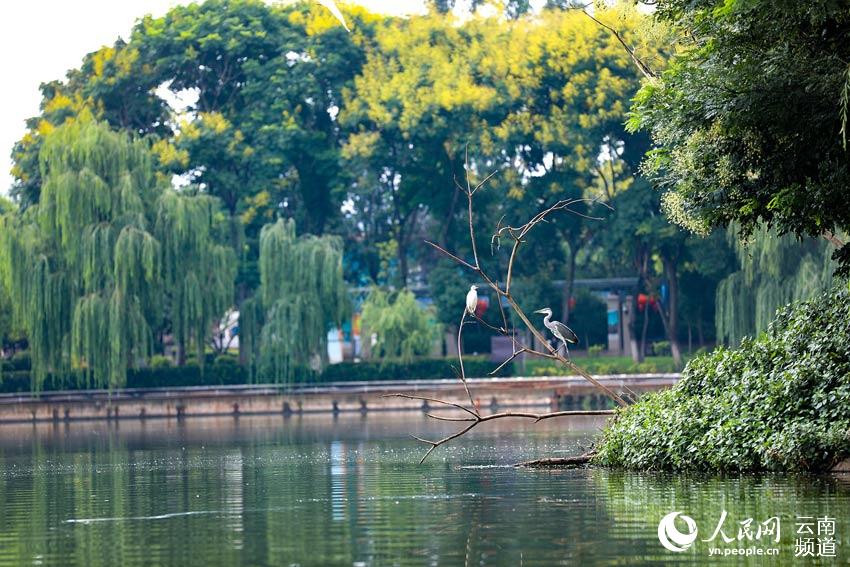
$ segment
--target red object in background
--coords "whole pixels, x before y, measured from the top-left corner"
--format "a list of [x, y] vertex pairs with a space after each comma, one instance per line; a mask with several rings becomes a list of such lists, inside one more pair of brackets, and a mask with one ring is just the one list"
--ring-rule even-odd
[[640, 293], [642, 294], [638, 294], [637, 299], [637, 304], [638, 310], [642, 312], [646, 307], [647, 301], [648, 303], [649, 297], [645, 294]]
[[574, 309], [576, 305], [576, 301], [575, 297], [571, 296], [568, 301], [569, 310], [571, 311], [574, 310]]
[[657, 300], [654, 296], [650, 296], [649, 299], [649, 306], [655, 309], [658, 310], [658, 307]]
[[480, 318], [487, 310], [489, 306], [489, 298], [486, 296], [479, 296], [478, 301], [475, 312], [476, 316]]

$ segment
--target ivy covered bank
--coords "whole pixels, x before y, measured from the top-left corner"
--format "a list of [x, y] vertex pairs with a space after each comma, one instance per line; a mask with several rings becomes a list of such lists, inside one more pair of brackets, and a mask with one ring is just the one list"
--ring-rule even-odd
[[721, 348], [692, 360], [685, 369], [682, 380], [672, 389], [650, 395], [619, 413], [606, 430], [594, 461], [600, 464], [635, 469], [742, 471], [779, 470], [814, 471], [827, 470], [850, 455], [850, 294], [845, 284], [812, 300], [781, 309], [767, 331], [755, 339], [745, 339], [738, 349]]

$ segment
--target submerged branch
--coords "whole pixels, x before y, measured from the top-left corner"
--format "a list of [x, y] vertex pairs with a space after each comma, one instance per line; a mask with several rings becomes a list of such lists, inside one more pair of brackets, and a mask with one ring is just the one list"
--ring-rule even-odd
[[595, 451], [581, 455], [569, 457], [545, 458], [526, 461], [518, 463], [513, 466], [520, 467], [536, 468], [557, 467], [565, 467], [580, 466], [589, 464], [595, 455]]

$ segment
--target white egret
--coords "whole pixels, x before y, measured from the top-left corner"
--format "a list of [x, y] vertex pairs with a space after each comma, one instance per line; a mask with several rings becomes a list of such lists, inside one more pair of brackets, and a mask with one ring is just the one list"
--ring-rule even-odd
[[475, 314], [478, 302], [477, 285], [471, 285], [466, 297], [466, 310], [470, 315], [474, 316]]
[[544, 320], [544, 326], [558, 339], [563, 343], [568, 360], [569, 354], [568, 343], [577, 344], [579, 339], [576, 333], [566, 325], [558, 321], [551, 321], [552, 311], [549, 307], [534, 311], [536, 313], [545, 315]]

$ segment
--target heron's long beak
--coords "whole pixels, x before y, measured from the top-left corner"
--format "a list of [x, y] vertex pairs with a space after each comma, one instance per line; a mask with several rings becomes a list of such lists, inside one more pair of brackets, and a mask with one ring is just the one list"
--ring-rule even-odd
[[545, 314], [546, 308], [535, 311], [534, 313], [541, 314]]

